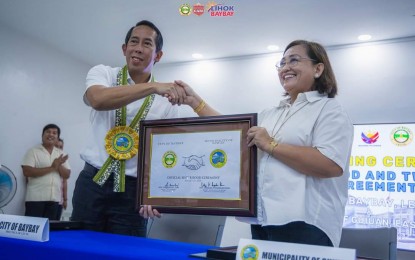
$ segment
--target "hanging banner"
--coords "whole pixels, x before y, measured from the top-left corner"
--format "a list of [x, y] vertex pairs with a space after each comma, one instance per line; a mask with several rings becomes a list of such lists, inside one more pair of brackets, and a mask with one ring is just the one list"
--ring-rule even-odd
[[344, 227], [368, 228], [389, 227], [396, 227], [398, 234], [398, 249], [415, 250], [415, 143], [413, 139], [415, 131], [415, 123], [406, 123], [404, 124], [370, 124], [354, 126], [354, 141], [350, 160], [349, 197], [344, 222]]

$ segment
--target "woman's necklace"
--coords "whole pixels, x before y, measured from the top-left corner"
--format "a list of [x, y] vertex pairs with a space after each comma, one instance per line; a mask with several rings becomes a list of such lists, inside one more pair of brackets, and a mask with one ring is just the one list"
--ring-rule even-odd
[[[285, 105], [281, 115], [278, 117], [271, 132], [271, 137], [275, 137], [282, 125], [282, 124], [279, 123], [282, 122], [287, 115], [291, 107], [289, 106], [291, 105]], [[278, 127], [277, 129], [277, 125]]]
[[[274, 139], [275, 138], [277, 134], [285, 123], [295, 114], [307, 105], [308, 103], [305, 99], [302, 103], [295, 106], [293, 106], [286, 104], [284, 108], [284, 110], [279, 118], [277, 119], [272, 131], [271, 130], [271, 135]], [[292, 112], [292, 113], [289, 112], [293, 111]], [[281, 124], [280, 122], [281, 120]]]

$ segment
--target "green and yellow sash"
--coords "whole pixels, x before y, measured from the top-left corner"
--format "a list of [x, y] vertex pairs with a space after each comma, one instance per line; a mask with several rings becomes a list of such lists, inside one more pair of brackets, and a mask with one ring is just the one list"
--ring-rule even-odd
[[[134, 118], [128, 127], [126, 124], [126, 119], [127, 115], [126, 110], [126, 106], [121, 107], [115, 111], [115, 127], [109, 130], [105, 139], [105, 148], [109, 155], [103, 166], [93, 178], [94, 182], [102, 186], [105, 183], [112, 173], [114, 174], [114, 183], [113, 192], [125, 192], [125, 174], [126, 160], [127, 160], [133, 157], [138, 153], [139, 127], [139, 121], [145, 119], [153, 103], [155, 95], [153, 94], [146, 97], [142, 105]], [[127, 66], [124, 66], [117, 75], [117, 86], [128, 86], [127, 77], [128, 73]], [[154, 82], [153, 77], [150, 82]]]

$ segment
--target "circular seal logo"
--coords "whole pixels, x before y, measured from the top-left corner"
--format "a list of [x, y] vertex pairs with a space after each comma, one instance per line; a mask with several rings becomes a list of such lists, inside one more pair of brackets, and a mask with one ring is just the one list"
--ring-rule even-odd
[[411, 130], [411, 129], [408, 128], [403, 126], [401, 126], [393, 129], [390, 136], [391, 140], [395, 145], [399, 146], [403, 146], [407, 145], [411, 143], [413, 139], [413, 134]]
[[172, 168], [176, 165], [177, 161], [177, 155], [172, 151], [168, 151], [166, 152], [165, 152], [162, 158], [162, 162], [164, 167], [167, 168]]
[[244, 260], [257, 260], [258, 258], [259, 253], [258, 248], [254, 245], [248, 245], [244, 247], [243, 247], [241, 251], [241, 258]]
[[108, 131], [105, 140], [105, 147], [108, 154], [114, 158], [120, 160], [127, 160], [135, 156], [138, 152], [138, 134], [131, 128], [127, 126], [117, 126]]
[[183, 16], [189, 16], [191, 13], [192, 9], [190, 5], [188, 4], [182, 4], [179, 9], [179, 13]]
[[224, 166], [226, 164], [227, 160], [227, 156], [225, 152], [223, 150], [219, 149], [215, 149], [210, 155], [210, 162], [212, 166], [216, 168], [220, 168]]

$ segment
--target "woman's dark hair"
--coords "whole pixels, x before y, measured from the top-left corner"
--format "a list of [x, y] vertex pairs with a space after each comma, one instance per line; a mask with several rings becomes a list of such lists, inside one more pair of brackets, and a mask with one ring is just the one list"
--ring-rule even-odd
[[301, 45], [306, 49], [307, 54], [309, 58], [314, 60], [313, 63], [315, 64], [320, 63], [324, 63], [324, 69], [322, 73], [319, 78], [315, 79], [315, 83], [312, 88], [312, 90], [317, 90], [321, 94], [327, 94], [329, 98], [333, 98], [337, 93], [338, 89], [337, 88], [337, 84], [334, 73], [327, 54], [326, 51], [322, 45], [318, 43], [304, 40], [297, 40], [292, 42], [285, 48], [284, 53], [289, 49], [294, 46]]
[[129, 31], [127, 33], [125, 40], [125, 44], [127, 44], [131, 36], [133, 29], [137, 27], [138, 26], [147, 26], [154, 30], [156, 33], [156, 37], [155, 41], [156, 45], [156, 52], [158, 52], [162, 50], [163, 44], [163, 38], [161, 33], [159, 29], [151, 22], [146, 20], [141, 20], [143, 21], [138, 22], [135, 26], [131, 27]]

